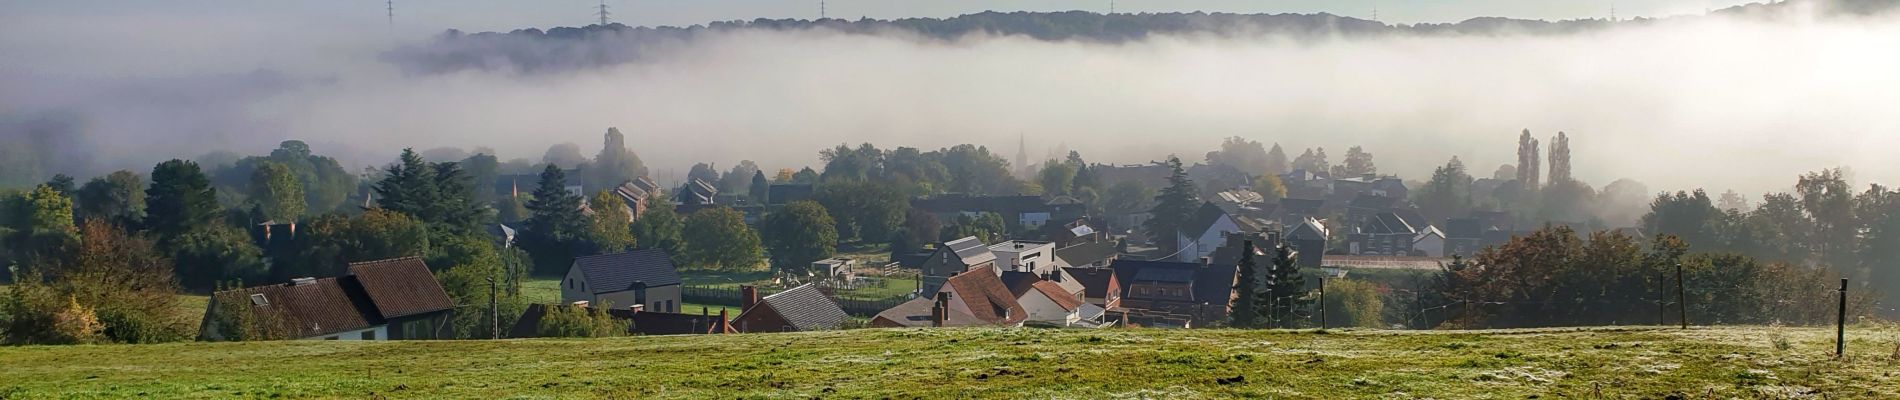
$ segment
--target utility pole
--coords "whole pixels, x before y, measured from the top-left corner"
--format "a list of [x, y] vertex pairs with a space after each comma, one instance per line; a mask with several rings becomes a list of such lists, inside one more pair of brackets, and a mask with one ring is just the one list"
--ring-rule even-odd
[[1688, 325], [1686, 317], [1686, 298], [1684, 286], [1682, 266], [1679, 261], [1676, 265], [1677, 289], [1680, 322], [1681, 328], [1686, 330]]
[[386, 11], [388, 20], [388, 24], [393, 28], [393, 0], [386, 0]]
[[821, 0], [820, 5], [820, 9], [821, 13], [820, 18], [821, 20], [827, 18], [827, 5], [825, 0]]
[[491, 275], [486, 280], [489, 285], [490, 293], [489, 306], [489, 310], [491, 326], [491, 339], [499, 339], [499, 324], [497, 300], [498, 291], [496, 281]]
[[1109, 9], [1108, 15], [1109, 14], [1111, 15], [1116, 13], [1116, 5], [1114, 0], [1110, 0]]

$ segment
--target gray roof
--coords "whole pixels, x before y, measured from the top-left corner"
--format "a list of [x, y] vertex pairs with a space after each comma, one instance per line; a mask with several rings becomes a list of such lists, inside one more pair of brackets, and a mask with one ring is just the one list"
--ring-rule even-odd
[[1401, 234], [1412, 235], [1417, 233], [1417, 229], [1404, 219], [1395, 213], [1387, 212], [1377, 214], [1374, 218], [1368, 221], [1362, 229], [1362, 233], [1373, 234]]
[[1055, 250], [1053, 256], [1072, 266], [1085, 266], [1105, 260], [1117, 254], [1118, 250], [1115, 243], [1103, 241], [1079, 244]]
[[980, 240], [973, 236], [967, 237], [944, 243], [943, 250], [948, 250], [955, 254], [965, 265], [971, 265], [994, 260], [995, 256], [985, 244]]
[[1191, 217], [1191, 219], [1181, 226], [1181, 233], [1190, 237], [1198, 237], [1208, 231], [1221, 219], [1228, 216], [1227, 212], [1211, 202], [1204, 202], [1200, 208]]
[[832, 330], [839, 329], [847, 315], [836, 303], [808, 283], [794, 288], [763, 297], [760, 302], [769, 306], [798, 331]]
[[654, 287], [681, 284], [681, 279], [667, 252], [661, 249], [643, 249], [628, 252], [581, 257], [574, 259], [574, 267], [580, 268], [583, 276], [591, 283], [588, 287], [595, 294], [613, 293], [632, 289], [635, 283], [644, 283], [646, 287]]

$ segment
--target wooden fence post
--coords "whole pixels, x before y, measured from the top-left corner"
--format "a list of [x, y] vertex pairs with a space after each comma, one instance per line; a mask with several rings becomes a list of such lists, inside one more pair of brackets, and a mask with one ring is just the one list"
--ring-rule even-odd
[[1842, 278], [1839, 290], [1839, 305], [1837, 313], [1837, 357], [1844, 357], [1844, 329], [1846, 313], [1848, 278]]

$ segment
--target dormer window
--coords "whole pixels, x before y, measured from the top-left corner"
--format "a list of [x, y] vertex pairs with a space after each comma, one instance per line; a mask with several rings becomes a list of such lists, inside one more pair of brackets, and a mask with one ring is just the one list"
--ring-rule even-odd
[[264, 294], [258, 293], [260, 294], [252, 294], [248, 296], [250, 300], [254, 306], [268, 306], [269, 302]]

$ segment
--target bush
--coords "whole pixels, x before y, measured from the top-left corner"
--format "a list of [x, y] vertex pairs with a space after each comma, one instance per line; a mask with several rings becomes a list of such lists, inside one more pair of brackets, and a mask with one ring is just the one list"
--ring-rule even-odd
[[541, 337], [605, 337], [620, 336], [625, 334], [627, 326], [611, 318], [606, 312], [604, 307], [583, 307], [567, 305], [550, 305], [537, 327], [537, 335]]
[[1380, 327], [1383, 322], [1383, 303], [1375, 285], [1371, 283], [1348, 279], [1327, 279], [1325, 283], [1325, 316], [1330, 327]]

